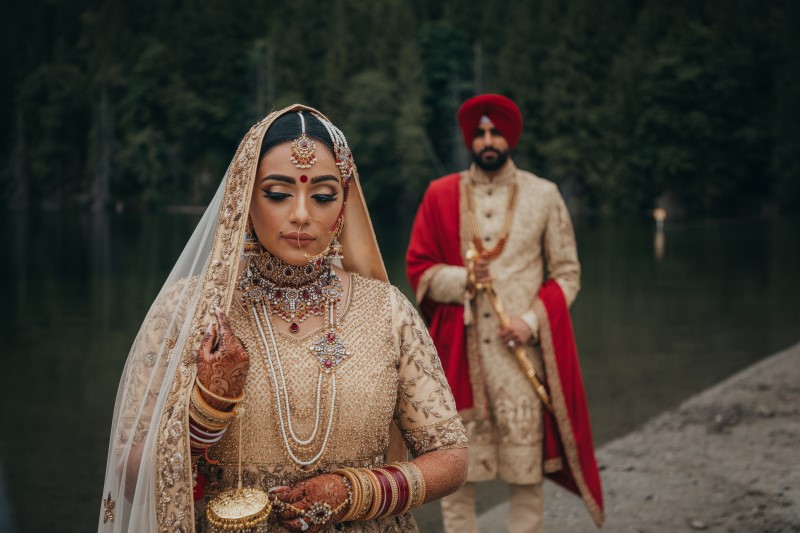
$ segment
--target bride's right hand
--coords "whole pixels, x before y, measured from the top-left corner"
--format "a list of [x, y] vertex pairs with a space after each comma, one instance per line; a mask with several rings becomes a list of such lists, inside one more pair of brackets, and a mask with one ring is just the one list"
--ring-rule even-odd
[[[219, 327], [219, 338], [217, 338], [217, 328], [212, 322], [209, 326], [199, 348], [197, 355], [197, 378], [203, 386], [215, 394], [228, 398], [234, 398], [239, 397], [244, 389], [246, 379], [249, 369], [250, 361], [248, 353], [240, 340], [233, 332], [226, 316], [220, 307], [215, 310]], [[213, 398], [201, 390], [204, 400], [211, 406], [223, 410], [231, 404]]]

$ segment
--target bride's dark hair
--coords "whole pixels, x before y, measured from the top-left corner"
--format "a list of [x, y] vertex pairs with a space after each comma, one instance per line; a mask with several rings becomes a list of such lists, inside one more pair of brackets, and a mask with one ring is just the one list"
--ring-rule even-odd
[[[271, 148], [288, 141], [292, 141], [296, 139], [300, 136], [302, 131], [300, 118], [297, 113], [287, 113], [274, 121], [265, 134], [262, 144], [259, 158], [262, 158]], [[325, 144], [329, 148], [333, 151], [333, 143], [327, 130], [317, 117], [306, 111], [302, 111], [303, 117], [305, 121], [305, 131], [308, 136]]]

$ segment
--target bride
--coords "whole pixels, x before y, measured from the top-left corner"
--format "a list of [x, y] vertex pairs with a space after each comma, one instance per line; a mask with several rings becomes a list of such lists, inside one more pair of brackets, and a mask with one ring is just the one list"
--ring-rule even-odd
[[388, 281], [360, 186], [358, 174], [344, 135], [316, 110], [298, 104], [268, 115], [245, 135], [214, 198], [145, 319], [129, 354], [116, 401], [98, 531], [221, 531], [222, 524], [207, 509], [219, 495], [240, 485], [268, 492], [271, 506], [244, 531], [302, 531], [405, 532], [417, 530], [410, 509], [456, 491], [466, 478], [466, 436], [434, 347], [416, 309]]

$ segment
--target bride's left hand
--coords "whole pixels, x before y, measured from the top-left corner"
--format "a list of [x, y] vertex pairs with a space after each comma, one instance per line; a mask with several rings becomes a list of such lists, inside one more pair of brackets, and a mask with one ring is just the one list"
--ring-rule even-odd
[[[349, 493], [342, 476], [337, 474], [323, 474], [302, 480], [290, 486], [275, 487], [271, 492], [274, 497], [275, 516], [282, 527], [294, 531], [298, 531], [306, 533], [316, 533], [337, 520], [347, 512], [348, 505], [341, 506], [348, 498]], [[326, 508], [337, 512], [321, 523], [315, 524], [312, 519], [313, 513], [311, 511], [315, 503], [323, 515]]]

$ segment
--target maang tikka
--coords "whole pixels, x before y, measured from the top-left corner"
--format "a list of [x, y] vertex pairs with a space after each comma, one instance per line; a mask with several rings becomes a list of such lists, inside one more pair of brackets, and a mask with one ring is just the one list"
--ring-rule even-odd
[[313, 140], [306, 134], [305, 121], [302, 112], [298, 112], [301, 124], [301, 135], [292, 142], [292, 153], [291, 162], [299, 169], [305, 169], [309, 168], [316, 163], [316, 146]]

